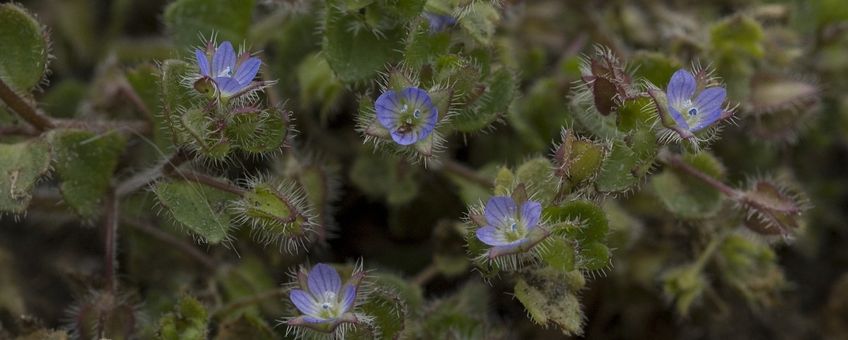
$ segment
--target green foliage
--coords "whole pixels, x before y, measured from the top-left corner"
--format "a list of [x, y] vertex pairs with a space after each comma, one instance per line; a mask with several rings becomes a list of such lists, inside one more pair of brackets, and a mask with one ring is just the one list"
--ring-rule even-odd
[[366, 194], [376, 197], [384, 197], [391, 205], [401, 205], [410, 201], [415, 198], [419, 190], [418, 182], [414, 179], [418, 170], [411, 167], [401, 160], [394, 157], [385, 157], [377, 155], [362, 154], [354, 163], [350, 173], [351, 180]]
[[234, 117], [228, 124], [225, 131], [225, 135], [232, 143], [236, 147], [248, 153], [257, 154], [272, 152], [277, 151], [287, 138], [288, 124], [288, 113], [280, 109], [272, 108], [266, 110], [246, 112], [241, 112]]
[[165, 10], [164, 17], [166, 25], [180, 46], [199, 46], [198, 35], [210, 38], [215, 34], [219, 42], [226, 40], [238, 43], [246, 38], [252, 19], [254, 8], [254, 0], [231, 1], [227, 0], [178, 0], [168, 5]]
[[48, 169], [50, 165], [51, 153], [50, 145], [43, 139], [34, 139], [29, 141], [12, 144], [0, 144], [0, 182], [0, 212], [19, 214], [25, 211], [32, 197], [31, 191], [35, 183]]
[[13, 3], [0, 4], [0, 46], [4, 46], [3, 56], [0, 60], [0, 78], [16, 91], [27, 92], [38, 86], [47, 71], [49, 47], [50, 45], [46, 34], [39, 23], [23, 8]]
[[[405, 328], [406, 308], [402, 298], [392, 290], [386, 289], [379, 289], [370, 293], [368, 299], [360, 308], [364, 314], [374, 318], [370, 325], [370, 335], [376, 338], [397, 338]], [[358, 338], [354, 335], [353, 338]]]
[[[402, 42], [406, 31], [401, 27], [397, 26], [382, 31], [378, 34], [367, 27], [366, 23], [356, 16], [345, 12], [333, 5], [334, 1], [329, 0], [327, 5], [324, 26], [323, 52], [330, 66], [341, 81], [348, 83], [362, 82], [370, 79], [383, 69], [386, 64], [401, 59]], [[351, 26], [359, 28], [351, 30]]]
[[231, 227], [231, 219], [225, 208], [229, 205], [229, 201], [235, 199], [234, 195], [210, 187], [187, 181], [164, 181], [157, 184], [153, 189], [161, 205], [168, 210], [173, 218], [193, 234], [201, 238], [204, 242], [213, 243], [218, 243], [226, 240]]
[[104, 196], [112, 184], [111, 178], [117, 166], [120, 154], [124, 151], [125, 139], [120, 134], [110, 133], [99, 135], [85, 130], [53, 130], [48, 137], [53, 148], [53, 162], [55, 166], [56, 173], [62, 181], [60, 186], [65, 202], [82, 217], [88, 219], [94, 218], [100, 213]]
[[198, 300], [190, 296], [183, 296], [175, 307], [174, 311], [163, 316], [159, 321], [159, 330], [156, 338], [163, 340], [174, 340], [181, 339], [198, 340], [207, 339], [207, 331], [208, 315], [206, 309]]
[[458, 131], [467, 133], [479, 131], [487, 127], [503, 116], [505, 116], [510, 105], [517, 92], [515, 79], [513, 73], [506, 69], [498, 69], [482, 83], [476, 86], [465, 104], [467, 108], [451, 119], [451, 127]]
[[[697, 180], [674, 171], [667, 170], [651, 178], [651, 183], [655, 193], [666, 208], [677, 216], [689, 219], [699, 219], [711, 217], [718, 213], [722, 202], [722, 194], [716, 189]], [[704, 151], [696, 154], [689, 154], [684, 157], [685, 162], [704, 173], [719, 180], [723, 179], [725, 171], [721, 163], [708, 152]]]
[[259, 317], [249, 314], [245, 314], [235, 319], [226, 321], [220, 324], [214, 339], [217, 340], [253, 340], [270, 339], [274, 338], [274, 333], [272, 328], [266, 321]]
[[623, 140], [614, 141], [609, 155], [604, 162], [595, 185], [598, 191], [607, 193], [626, 192], [638, 184], [642, 176], [646, 175], [653, 163], [658, 146], [655, 135], [648, 128], [635, 131]]
[[551, 324], [556, 326], [566, 335], [579, 335], [583, 333], [582, 326], [584, 316], [574, 288], [568, 286], [567, 276], [572, 274], [564, 274], [544, 269], [533, 272], [528, 279], [519, 279], [514, 288], [515, 297], [522, 303], [533, 321], [538, 324], [543, 325]]
[[298, 83], [301, 89], [300, 95], [301, 107], [305, 108], [314, 107], [318, 107], [320, 113], [321, 121], [326, 123], [331, 112], [337, 109], [343, 93], [343, 85], [337, 78], [330, 67], [325, 58], [316, 54], [305, 57], [297, 69], [297, 75]]

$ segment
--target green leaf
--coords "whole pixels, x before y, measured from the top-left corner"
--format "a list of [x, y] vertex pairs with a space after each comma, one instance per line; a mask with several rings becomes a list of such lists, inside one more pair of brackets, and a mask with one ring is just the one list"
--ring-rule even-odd
[[350, 171], [351, 181], [361, 190], [368, 195], [374, 197], [384, 197], [392, 205], [401, 205], [410, 201], [418, 195], [419, 189], [419, 182], [415, 180], [418, 171], [404, 161], [395, 157], [376, 155], [366, 150], [357, 157]]
[[23, 92], [29, 92], [39, 84], [47, 71], [49, 47], [46, 33], [38, 22], [21, 6], [12, 3], [0, 4], [0, 46], [3, 46], [3, 55], [0, 59], [0, 78], [9, 85], [12, 89]]
[[448, 31], [434, 33], [430, 32], [428, 23], [424, 21], [416, 26], [412, 26], [409, 42], [408, 41], [404, 55], [407, 65], [414, 68], [419, 68], [427, 64], [434, 63], [438, 57], [448, 53], [451, 42], [451, 35]]
[[586, 242], [603, 241], [606, 239], [609, 228], [609, 225], [604, 210], [593, 202], [584, 200], [575, 200], [567, 203], [559, 207], [549, 207], [544, 210], [544, 216], [553, 221], [574, 221], [583, 227], [575, 229], [570, 229], [565, 233], [582, 243]]
[[450, 126], [458, 131], [467, 133], [474, 132], [478, 132], [487, 127], [506, 114], [513, 99], [516, 95], [517, 91], [517, 85], [514, 75], [507, 69], [502, 68], [494, 72], [482, 85], [484, 93], [473, 96], [467, 104], [468, 106], [457, 115], [451, 118]]
[[545, 247], [541, 248], [539, 255], [544, 262], [551, 268], [561, 272], [570, 272], [575, 269], [576, 253], [574, 245], [564, 238], [554, 235], [549, 237], [545, 244]]
[[765, 50], [763, 42], [764, 38], [764, 34], [762, 26], [755, 20], [745, 15], [736, 15], [722, 21], [714, 26], [710, 29], [710, 41], [713, 51], [724, 57], [732, 57], [737, 58], [746, 56], [757, 59], [762, 58], [765, 54]]
[[74, 118], [78, 113], [78, 107], [85, 98], [88, 92], [87, 84], [79, 80], [73, 78], [69, 78], [51, 85], [43, 99], [43, 106], [46, 112], [50, 112], [50, 117], [63, 118]]
[[668, 82], [675, 71], [681, 68], [680, 62], [671, 58], [664, 54], [652, 51], [638, 51], [631, 59], [631, 63], [639, 66], [635, 73], [638, 76], [643, 77], [650, 82], [663, 88]]
[[519, 183], [524, 183], [527, 187], [528, 191], [536, 195], [530, 194], [538, 201], [545, 202], [551, 201], [556, 193], [556, 184], [554, 180], [552, 163], [546, 157], [539, 157], [528, 160], [520, 165], [516, 171], [516, 177]]
[[319, 108], [321, 122], [326, 123], [329, 119], [330, 113], [338, 108], [344, 91], [344, 84], [340, 82], [324, 57], [317, 54], [313, 54], [305, 58], [300, 64], [297, 69], [297, 78], [300, 89], [300, 104], [302, 108], [307, 109], [311, 107], [315, 107]]
[[190, 89], [181, 83], [192, 73], [192, 68], [189, 64], [179, 60], [167, 60], [162, 63], [160, 70], [161, 103], [163, 122], [167, 127], [175, 143], [181, 144], [186, 142], [182, 136], [178, 129], [181, 113], [181, 108], [191, 106], [193, 97]]
[[186, 296], [181, 298], [174, 311], [163, 316], [159, 321], [159, 330], [156, 338], [163, 340], [207, 340], [208, 314], [204, 306], [196, 299], [190, 296]]
[[492, 41], [496, 26], [500, 20], [500, 15], [497, 10], [490, 2], [484, 1], [480, 1], [472, 4], [465, 13], [466, 13], [459, 21], [460, 26], [478, 43], [484, 45], [489, 45]]
[[164, 17], [166, 26], [175, 39], [178, 46], [187, 47], [200, 45], [198, 35], [209, 38], [216, 34], [218, 41], [230, 41], [235, 44], [239, 44], [245, 40], [252, 20], [254, 5], [254, 0], [177, 0], [165, 8]]
[[[678, 217], [688, 219], [700, 219], [712, 217], [720, 211], [722, 199], [722, 194], [714, 188], [688, 175], [667, 169], [660, 174], [651, 178], [651, 183], [655, 193], [666, 208]], [[697, 154], [689, 154], [684, 157], [685, 162], [710, 176], [720, 180], [724, 174], [724, 169], [720, 162], [708, 152], [701, 152]]]
[[[340, 80], [347, 83], [354, 83], [368, 81], [380, 71], [385, 69], [386, 64], [400, 59], [405, 32], [401, 27], [383, 31], [379, 35], [364, 27], [365, 23], [355, 16], [346, 14], [334, 6], [327, 6], [327, 12], [325, 20], [325, 38], [323, 42], [323, 51], [331, 68], [335, 71]], [[351, 30], [350, 27], [361, 27], [357, 30]]]
[[589, 242], [591, 243], [581, 245], [579, 256], [579, 262], [581, 269], [593, 271], [602, 270], [610, 266], [611, 253], [608, 247], [604, 244], [600, 242]]
[[638, 129], [623, 139], [614, 141], [609, 155], [605, 160], [595, 184], [598, 191], [609, 193], [627, 191], [637, 184], [641, 178], [645, 176], [653, 163], [657, 148], [656, 137], [650, 129]]
[[50, 145], [43, 139], [34, 139], [29, 141], [12, 144], [0, 144], [0, 212], [6, 212], [16, 214], [24, 212], [31, 199], [31, 191], [37, 179], [49, 169], [51, 154]]
[[541, 269], [528, 274], [529, 278], [519, 278], [514, 289], [515, 296], [524, 306], [532, 320], [539, 325], [555, 324], [565, 335], [582, 335], [582, 321], [584, 317], [579, 301], [574, 292], [569, 289], [567, 274], [563, 274], [550, 269]]
[[78, 214], [84, 218], [93, 218], [99, 215], [101, 211], [103, 197], [109, 189], [114, 172], [118, 164], [119, 158], [124, 149], [125, 139], [120, 134], [110, 133], [99, 135], [88, 131], [67, 129], [69, 130], [52, 130], [48, 137], [54, 151], [53, 155], [56, 172], [62, 180], [60, 188], [66, 203]]
[[407, 311], [406, 306], [398, 294], [392, 290], [380, 287], [376, 289], [368, 295], [366, 302], [360, 306], [360, 310], [365, 314], [373, 318], [374, 337], [384, 339], [391, 339], [398, 338], [400, 333], [404, 330]]
[[[140, 98], [150, 112], [150, 120], [152, 124], [151, 128], [153, 136], [153, 140], [157, 147], [164, 153], [173, 148], [173, 141], [168, 129], [169, 125], [166, 119], [167, 115], [161, 112], [163, 102], [161, 94], [162, 88], [159, 83], [163, 81], [159, 71], [153, 64], [142, 64], [127, 71], [126, 75], [127, 81]], [[163, 65], [163, 69], [174, 67], [168, 60]], [[173, 73], [174, 69], [170, 69], [169, 77], [174, 77]], [[175, 104], [179, 105], [179, 103], [169, 103], [170, 108]], [[188, 96], [187, 92], [180, 96]], [[156, 156], [160, 156], [157, 152]], [[169, 89], [174, 85], [172, 84]]]
[[183, 181], [159, 182], [153, 190], [162, 205], [170, 212], [174, 219], [193, 233], [203, 238], [208, 243], [218, 243], [225, 240], [231, 227], [231, 219], [226, 210], [229, 201], [235, 199], [235, 195], [193, 182]]

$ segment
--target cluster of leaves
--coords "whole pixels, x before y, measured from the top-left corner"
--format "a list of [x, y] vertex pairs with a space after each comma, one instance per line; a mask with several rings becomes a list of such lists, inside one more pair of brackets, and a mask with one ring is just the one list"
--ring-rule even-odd
[[[92, 28], [59, 23], [52, 35], [29, 10], [18, 4], [0, 4], [0, 104], [0, 218], [34, 224], [44, 217], [102, 229], [102, 264], [85, 270], [73, 304], [65, 305], [68, 334], [80, 338], [242, 339], [247, 338], [507, 338], [515, 333], [542, 334], [523, 320], [573, 336], [584, 335], [593, 315], [582, 295], [606, 275], [665, 297], [682, 317], [709, 310], [709, 301], [726, 311], [725, 299], [737, 298], [748, 310], [759, 311], [781, 303], [790, 284], [777, 254], [786, 241], [805, 236], [808, 199], [800, 184], [825, 192], [821, 183], [798, 180], [793, 167], [774, 168], [781, 150], [799, 146], [822, 106], [847, 108], [844, 98], [828, 101], [819, 84], [801, 72], [829, 74], [848, 69], [826, 55], [848, 52], [843, 32], [848, 19], [837, 0], [811, 5], [815, 24], [789, 21], [790, 5], [759, 6], [711, 21], [655, 3], [643, 8], [628, 4], [607, 5], [599, 17], [589, 5], [559, 14], [572, 6], [554, 1], [523, 5], [491, 0], [359, 0], [281, 1], [177, 0], [163, 8], [167, 42], [139, 50], [118, 33], [135, 3], [121, 0], [110, 6], [112, 24], [100, 49]], [[0, 335], [62, 338], [66, 333], [29, 326], [0, 314]], [[0, 309], [25, 314], [15, 284], [0, 276]], [[91, 85], [69, 76], [74, 68], [93, 69]], [[806, 53], [822, 53], [822, 65], [811, 66], [800, 58]], [[563, 18], [572, 18], [583, 26], [552, 29]], [[506, 329], [499, 318], [514, 316], [518, 329]], [[86, 12], [83, 2], [69, 1], [64, 9]], [[802, 45], [803, 34], [816, 34], [816, 46]], [[575, 37], [569, 46], [544, 34]], [[0, 267], [10, 260], [0, 243]], [[424, 270], [408, 279], [396, 271]], [[504, 291], [516, 299], [502, 302]], [[50, 41], [59, 31], [61, 45]]]

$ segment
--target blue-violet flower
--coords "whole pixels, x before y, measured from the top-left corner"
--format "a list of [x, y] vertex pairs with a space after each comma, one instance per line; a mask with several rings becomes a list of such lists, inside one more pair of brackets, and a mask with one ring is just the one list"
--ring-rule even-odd
[[[251, 57], [249, 53], [244, 53], [237, 57], [236, 53], [232, 45], [229, 41], [224, 41], [219, 46], [209, 53], [207, 53], [199, 49], [195, 49], [195, 56], [202, 77], [206, 77], [213, 80], [215, 84], [222, 96], [228, 97], [241, 91], [248, 87], [258, 73], [261, 63], [259, 59], [255, 57]], [[211, 64], [209, 58], [211, 53]]]
[[724, 103], [726, 96], [726, 91], [724, 87], [717, 86], [698, 90], [698, 83], [692, 73], [684, 69], [680, 69], [673, 74], [668, 84], [666, 92], [670, 114], [679, 127], [690, 132], [695, 132], [710, 126], [722, 117]]
[[388, 90], [378, 97], [375, 102], [376, 116], [380, 124], [390, 131], [392, 139], [400, 145], [409, 145], [427, 138], [433, 131], [438, 119], [438, 111], [427, 92], [418, 88], [411, 87], [398, 91]]
[[532, 200], [525, 201], [519, 206], [511, 196], [496, 196], [489, 199], [484, 209], [484, 215], [487, 225], [476, 230], [476, 236], [481, 242], [494, 247], [514, 247], [528, 241], [531, 231], [537, 228], [541, 217], [542, 207], [540, 203]]
[[437, 33], [442, 31], [446, 29], [447, 27], [455, 25], [458, 22], [455, 18], [449, 15], [443, 15], [425, 11], [423, 14], [428, 21], [429, 27], [431, 33]]
[[357, 293], [357, 285], [350, 283], [342, 285], [340, 276], [331, 266], [324, 264], [317, 264], [308, 272], [306, 280], [308, 291], [300, 289], [293, 289], [290, 293], [290, 299], [295, 306], [303, 315], [296, 318], [288, 323], [292, 324], [307, 323], [307, 324], [334, 323], [342, 320], [345, 313], [351, 312]]

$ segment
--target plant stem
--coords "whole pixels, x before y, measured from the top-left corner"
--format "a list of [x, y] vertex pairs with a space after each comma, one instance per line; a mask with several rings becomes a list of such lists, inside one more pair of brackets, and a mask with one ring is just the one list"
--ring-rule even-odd
[[226, 181], [198, 172], [187, 170], [174, 169], [164, 175], [175, 178], [182, 179], [198, 183], [237, 195], [242, 196], [248, 192], [244, 189]]
[[740, 199], [742, 197], [742, 193], [722, 182], [690, 165], [684, 161], [679, 156], [667, 154], [663, 157], [659, 157], [659, 159], [668, 165], [693, 177], [718, 190], [730, 198], [736, 200]]
[[116, 197], [114, 189], [110, 189], [106, 196], [105, 200], [104, 225], [103, 225], [105, 236], [105, 274], [106, 288], [110, 293], [114, 294], [116, 290], [116, 272], [117, 268], [116, 257], [117, 235], [118, 219], [118, 201]]
[[53, 120], [54, 128], [72, 128], [81, 129], [94, 132], [101, 133], [107, 132], [113, 130], [130, 132], [135, 134], [144, 135], [149, 135], [152, 131], [151, 125], [148, 121], [140, 120], [114, 121], [87, 121], [71, 119], [58, 119]]
[[439, 270], [435, 263], [432, 262], [423, 269], [412, 278], [410, 280], [411, 283], [418, 286], [423, 286], [436, 277], [440, 274]]
[[40, 112], [32, 105], [28, 103], [5, 83], [4, 81], [0, 80], [0, 97], [7, 105], [11, 109], [15, 112], [22, 118], [40, 131], [43, 131], [51, 129], [55, 127], [55, 123], [47, 116], [41, 112]]
[[486, 188], [492, 188], [494, 180], [481, 175], [474, 170], [466, 166], [451, 159], [444, 159], [442, 165], [441, 170], [446, 173], [457, 176]]
[[222, 306], [210, 313], [210, 319], [214, 319], [222, 317], [232, 312], [241, 308], [255, 304], [264, 302], [270, 299], [284, 296], [289, 291], [281, 288], [276, 288], [268, 291], [261, 292], [255, 295], [238, 299]]
[[162, 177], [162, 176], [175, 170], [182, 164], [190, 159], [187, 151], [179, 148], [173, 155], [160, 164], [154, 167], [138, 173], [118, 185], [116, 191], [117, 197], [122, 197], [132, 193]]
[[172, 246], [183, 253], [195, 260], [211, 271], [217, 271], [218, 265], [215, 260], [211, 258], [194, 246], [154, 226], [148, 222], [134, 219], [121, 219], [121, 223], [128, 225], [145, 233], [152, 237]]

